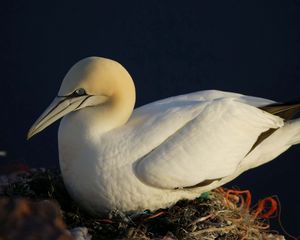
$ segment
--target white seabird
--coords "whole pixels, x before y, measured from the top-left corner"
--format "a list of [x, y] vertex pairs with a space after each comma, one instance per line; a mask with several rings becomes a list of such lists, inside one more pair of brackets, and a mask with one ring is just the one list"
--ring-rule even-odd
[[290, 120], [300, 107], [300, 103], [279, 104], [270, 100], [233, 93], [212, 90], [196, 92], [169, 98], [151, 103], [135, 109], [135, 89], [133, 81], [128, 72], [116, 61], [98, 57], [89, 57], [78, 62], [69, 71], [64, 79], [57, 95], [52, 103], [33, 125], [28, 134], [28, 139], [62, 117], [58, 134], [60, 167], [66, 187], [72, 197], [87, 210], [94, 214], [113, 209], [124, 211], [164, 208], [181, 199], [193, 199], [203, 192], [216, 188], [232, 180], [245, 171], [263, 164], [273, 159], [293, 145], [300, 142], [300, 119]]

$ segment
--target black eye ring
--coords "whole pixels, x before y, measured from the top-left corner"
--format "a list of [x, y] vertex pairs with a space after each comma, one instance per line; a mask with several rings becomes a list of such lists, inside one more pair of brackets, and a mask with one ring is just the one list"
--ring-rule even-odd
[[87, 95], [86, 94], [86, 93], [85, 89], [81, 88], [78, 89], [74, 91], [74, 95], [79, 96]]
[[71, 98], [83, 96], [88, 95], [85, 90], [84, 88], [80, 88], [78, 89], [77, 89], [72, 93], [68, 95], [57, 95], [57, 97]]

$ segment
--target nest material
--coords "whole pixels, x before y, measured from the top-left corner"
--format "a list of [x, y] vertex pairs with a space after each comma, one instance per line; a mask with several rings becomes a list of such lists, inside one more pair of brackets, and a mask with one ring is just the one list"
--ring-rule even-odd
[[[154, 212], [146, 211], [133, 214], [125, 214], [116, 210], [111, 211], [109, 214], [96, 218], [88, 215], [78, 207], [68, 194], [65, 188], [59, 170], [34, 170], [7, 178], [5, 183], [0, 190], [0, 196], [13, 198], [18, 197], [27, 198], [36, 201], [47, 199], [51, 199], [60, 205], [63, 218], [68, 228], [73, 228], [81, 226], [87, 227], [94, 240], [109, 239], [176, 239], [195, 240], [200, 239], [207, 240], [216, 239], [221, 240], [254, 239], [279, 240], [284, 239], [284, 237], [271, 232], [267, 220], [261, 218], [258, 212], [250, 211], [247, 206], [248, 202], [243, 197], [233, 194], [229, 195], [227, 191], [221, 188], [205, 194], [194, 200], [190, 201], [184, 200], [180, 201], [173, 206], [167, 209], [160, 209]], [[0, 222], [5, 220], [0, 218]]]

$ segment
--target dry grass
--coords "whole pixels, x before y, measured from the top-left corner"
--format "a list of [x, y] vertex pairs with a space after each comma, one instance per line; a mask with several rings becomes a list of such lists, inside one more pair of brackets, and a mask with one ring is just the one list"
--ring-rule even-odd
[[64, 187], [59, 171], [55, 170], [37, 170], [21, 174], [12, 181], [8, 182], [0, 191], [0, 196], [17, 197], [28, 198], [34, 200], [51, 199], [58, 202], [61, 208], [64, 220], [69, 228], [84, 226], [88, 228], [90, 233], [94, 239], [178, 239], [194, 240], [199, 239], [207, 240], [216, 239], [221, 240], [250, 239], [285, 239], [277, 234], [271, 234], [269, 226], [268, 220], [262, 218], [262, 212], [248, 209], [249, 199], [244, 195], [237, 192], [229, 192], [225, 189], [220, 188], [209, 193], [204, 194], [200, 197], [192, 201], [183, 200], [168, 209], [160, 209], [155, 212], [145, 211], [140, 213], [130, 214], [125, 214], [116, 210], [112, 211], [107, 215], [96, 218], [91, 217], [81, 210], [69, 196]]

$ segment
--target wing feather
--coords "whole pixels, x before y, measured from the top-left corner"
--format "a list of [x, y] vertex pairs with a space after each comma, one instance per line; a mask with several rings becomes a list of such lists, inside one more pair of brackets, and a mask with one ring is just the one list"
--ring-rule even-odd
[[[201, 111], [194, 118], [187, 122], [146, 155], [135, 162], [134, 167], [136, 176], [143, 182], [154, 187], [170, 189], [193, 186], [209, 179], [218, 179], [232, 174], [256, 141], [259, 135], [271, 128], [277, 128], [283, 125], [283, 120], [279, 117], [270, 114], [250, 105], [240, 102], [234, 98], [216, 98], [215, 100], [205, 101]], [[171, 125], [172, 119], [169, 120]]]

